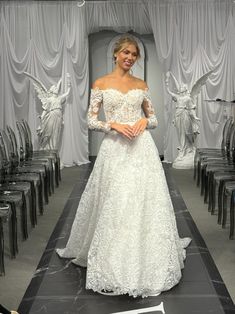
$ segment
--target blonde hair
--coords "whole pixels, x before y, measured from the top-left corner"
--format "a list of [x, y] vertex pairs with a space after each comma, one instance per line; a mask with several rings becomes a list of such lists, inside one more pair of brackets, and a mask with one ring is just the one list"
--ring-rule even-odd
[[127, 46], [130, 45], [134, 45], [136, 47], [137, 53], [137, 59], [141, 58], [140, 57], [140, 49], [137, 42], [131, 35], [127, 34], [121, 36], [115, 44], [114, 46], [113, 55], [114, 62], [116, 62], [116, 57], [115, 55], [122, 50]]

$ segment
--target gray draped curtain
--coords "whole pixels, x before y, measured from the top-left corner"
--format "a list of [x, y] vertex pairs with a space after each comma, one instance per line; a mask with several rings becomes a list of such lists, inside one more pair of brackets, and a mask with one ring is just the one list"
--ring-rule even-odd
[[[88, 35], [96, 31], [111, 29], [121, 33], [132, 30], [140, 34], [148, 34], [153, 33], [156, 45], [157, 54], [163, 65], [163, 81], [166, 73], [169, 69], [181, 82], [186, 83], [191, 87], [200, 76], [209, 70], [215, 69], [198, 98], [197, 107], [198, 115], [201, 120], [201, 133], [198, 139], [198, 146], [218, 146], [225, 113], [223, 108], [218, 104], [205, 102], [205, 99], [219, 98], [229, 100], [234, 99], [235, 48], [234, 44], [235, 30], [234, 19], [235, 4], [229, 0], [154, 0], [136, 1], [120, 0], [118, 1], [87, 1], [83, 7], [78, 7], [76, 1], [44, 1], [10, 1], [0, 1], [0, 128], [11, 125], [15, 130], [15, 122], [23, 117], [27, 119], [33, 132], [34, 143], [37, 145], [36, 129], [38, 125], [38, 116], [41, 111], [41, 105], [37, 98], [32, 84], [22, 72], [26, 71], [37, 77], [48, 87], [55, 83], [62, 77], [62, 89], [66, 88], [65, 80], [67, 71], [71, 74], [72, 91], [64, 108], [64, 123], [60, 153], [62, 163], [66, 166], [79, 165], [88, 162], [88, 134], [86, 118], [88, 104], [89, 90]], [[167, 129], [165, 137], [164, 152], [167, 161], [172, 161], [177, 153], [177, 138], [175, 129], [172, 123], [175, 106], [164, 89], [164, 110]]]

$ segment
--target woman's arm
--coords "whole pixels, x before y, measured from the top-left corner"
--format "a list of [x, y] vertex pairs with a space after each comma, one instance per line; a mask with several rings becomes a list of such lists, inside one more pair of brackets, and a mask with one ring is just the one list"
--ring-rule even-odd
[[144, 117], [137, 121], [133, 127], [133, 130], [134, 136], [137, 136], [143, 132], [146, 128], [148, 129], [152, 129], [156, 127], [158, 123], [155, 113], [153, 105], [151, 99], [148, 89], [147, 84], [144, 82], [142, 82], [141, 89], [144, 89], [144, 96], [143, 100], [142, 107], [145, 117]]
[[111, 130], [111, 125], [109, 122], [101, 121], [98, 118], [102, 103], [103, 99], [102, 89], [101, 91], [98, 87], [93, 86], [96, 87], [91, 89], [90, 100], [90, 104], [88, 110], [88, 125], [89, 129], [97, 131], [99, 131], [107, 133]]
[[147, 124], [146, 128], [151, 129], [156, 128], [156, 127], [158, 124], [157, 118], [155, 112], [151, 99], [150, 95], [147, 89], [144, 94], [144, 100], [142, 104], [142, 108], [144, 113], [147, 120]]

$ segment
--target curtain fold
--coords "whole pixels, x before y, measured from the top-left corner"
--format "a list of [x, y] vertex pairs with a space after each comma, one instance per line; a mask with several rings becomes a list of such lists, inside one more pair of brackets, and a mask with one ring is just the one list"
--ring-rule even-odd
[[[154, 1], [150, 0], [148, 3], [148, 9], [158, 55], [163, 65], [164, 72], [170, 71], [174, 73], [179, 82], [187, 84], [191, 90], [195, 82], [204, 74], [210, 70], [214, 70], [208, 81], [197, 98], [197, 114], [201, 120], [200, 134], [198, 137], [198, 147], [216, 147], [220, 146], [222, 125], [227, 116], [233, 114], [233, 109], [228, 106], [225, 109], [221, 104], [217, 103], [206, 102], [205, 99], [214, 99], [218, 98], [227, 100], [231, 100], [235, 99], [234, 90], [234, 68], [235, 64], [234, 57], [234, 38], [235, 34], [234, 23], [234, 10], [235, 6], [233, 1], [203, 0], [192, 1], [188, 0], [176, 1], [166, 1], [165, 6], [161, 0]], [[165, 118], [167, 127], [164, 144], [164, 155], [166, 161], [172, 162], [177, 155], [177, 147], [179, 143], [175, 128], [172, 123], [175, 110], [175, 104], [164, 89], [165, 109]]]
[[[47, 88], [56, 83], [62, 76], [62, 91], [66, 90], [66, 72], [71, 74], [72, 90], [64, 109], [64, 123], [62, 134], [60, 152], [62, 164], [66, 166], [88, 163], [88, 135], [86, 117], [89, 95], [89, 54], [88, 35], [101, 30], [113, 30], [121, 33], [131, 30], [140, 34], [148, 34], [153, 33], [158, 56], [163, 65], [164, 72], [162, 79], [165, 80], [165, 74], [169, 69], [177, 78], [179, 82], [186, 83], [191, 88], [198, 78], [209, 70], [215, 69], [199, 96], [197, 102], [197, 114], [201, 120], [200, 134], [198, 138], [198, 146], [218, 146], [220, 142], [220, 136], [224, 120], [232, 111], [231, 107], [224, 108], [218, 104], [206, 102], [205, 99], [219, 98], [229, 100], [235, 99], [234, 91], [235, 49], [234, 45], [235, 33], [235, 5], [232, 0], [152, 0], [138, 1], [87, 1], [84, 6], [79, 8], [74, 1], [30, 1], [0, 2], [0, 127], [11, 126], [16, 131], [15, 123], [18, 119], [27, 118], [33, 134], [34, 144], [37, 145], [37, 139], [36, 130], [39, 122], [38, 117], [42, 111], [40, 102], [37, 97], [32, 84], [22, 72], [26, 71], [39, 78]], [[164, 89], [164, 107], [166, 126], [164, 155], [167, 161], [173, 161], [177, 154], [178, 141], [175, 128], [172, 123], [175, 109], [175, 104]]]

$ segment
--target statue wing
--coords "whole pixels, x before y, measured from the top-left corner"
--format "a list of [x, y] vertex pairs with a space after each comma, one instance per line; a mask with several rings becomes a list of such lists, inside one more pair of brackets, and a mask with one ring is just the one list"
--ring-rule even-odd
[[34, 87], [37, 93], [38, 97], [41, 101], [43, 105], [46, 105], [48, 101], [48, 92], [44, 84], [38, 79], [29, 73], [27, 72], [23, 72], [31, 79], [32, 79]]
[[201, 87], [205, 84], [207, 80], [210, 75], [214, 70], [212, 70], [206, 73], [197, 80], [193, 86], [190, 93], [191, 97], [196, 97], [199, 93], [201, 89]]

